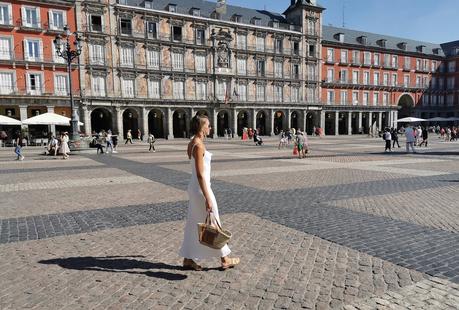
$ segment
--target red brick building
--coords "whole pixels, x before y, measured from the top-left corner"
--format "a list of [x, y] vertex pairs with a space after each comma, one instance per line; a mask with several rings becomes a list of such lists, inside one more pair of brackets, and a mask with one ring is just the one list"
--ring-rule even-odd
[[[71, 31], [76, 31], [75, 22], [74, 1], [56, 0], [46, 1], [0, 1], [0, 114], [22, 120], [35, 115], [50, 111], [70, 117], [69, 86], [67, 69], [65, 61], [56, 55], [53, 41], [58, 34], [62, 34], [64, 26], [68, 25]], [[79, 95], [79, 77], [76, 65], [72, 73], [74, 95]], [[30, 126], [29, 135], [40, 135], [48, 128], [37, 126]]]

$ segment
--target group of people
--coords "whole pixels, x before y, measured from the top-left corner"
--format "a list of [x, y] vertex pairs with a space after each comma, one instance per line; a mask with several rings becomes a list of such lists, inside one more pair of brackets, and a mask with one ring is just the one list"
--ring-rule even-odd
[[[428, 130], [426, 127], [406, 125], [402, 131], [405, 135], [406, 141], [406, 150], [407, 154], [410, 150], [414, 153], [416, 152], [413, 146], [420, 146], [425, 145], [426, 148], [428, 144]], [[382, 137], [385, 142], [385, 152], [392, 152], [395, 147], [395, 143], [400, 149], [400, 145], [398, 139], [398, 130], [395, 128], [385, 128]]]
[[279, 140], [278, 149], [285, 148], [293, 142], [294, 144], [294, 153], [296, 156], [296, 151], [298, 152], [298, 156], [300, 159], [305, 157], [309, 150], [308, 140], [306, 132], [303, 132], [301, 128], [297, 130], [294, 128], [290, 128], [285, 131], [281, 129], [279, 136]]
[[93, 143], [94, 143], [97, 149], [97, 154], [104, 154], [104, 148], [105, 146], [106, 150], [105, 154], [112, 153], [117, 153], [118, 137], [112, 134], [111, 130], [106, 131], [102, 130], [101, 132], [97, 133], [94, 137]]
[[49, 155], [57, 156], [59, 152], [61, 154], [63, 159], [68, 159], [69, 157], [70, 149], [68, 143], [69, 143], [69, 139], [68, 132], [63, 132], [57, 137], [53, 135], [51, 136], [47, 145], [46, 153]]
[[454, 126], [452, 127], [441, 128], [440, 131], [440, 138], [447, 142], [457, 141], [458, 140], [459, 132], [459, 127]]

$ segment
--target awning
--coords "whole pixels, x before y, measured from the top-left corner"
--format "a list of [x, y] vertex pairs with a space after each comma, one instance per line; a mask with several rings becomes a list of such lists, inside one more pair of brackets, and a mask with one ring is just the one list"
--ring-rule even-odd
[[413, 117], [404, 117], [406, 118], [398, 119], [397, 122], [405, 122], [409, 123], [414, 122], [423, 122], [428, 120], [424, 119]]
[[0, 115], [0, 125], [20, 125], [22, 124], [21, 121], [11, 118], [6, 116]]
[[[22, 123], [22, 124], [27, 125], [51, 125], [70, 126], [70, 118], [54, 113], [46, 113], [26, 119]], [[78, 125], [81, 126], [84, 124], [78, 121]]]

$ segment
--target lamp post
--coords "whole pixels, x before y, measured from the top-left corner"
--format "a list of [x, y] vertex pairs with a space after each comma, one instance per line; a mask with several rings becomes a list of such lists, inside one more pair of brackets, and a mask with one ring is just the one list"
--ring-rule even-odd
[[[77, 32], [71, 32], [67, 25], [64, 28], [64, 37], [57, 35], [54, 42], [56, 49], [56, 54], [60, 57], [66, 60], [67, 64], [68, 77], [69, 81], [69, 90], [71, 109], [71, 126], [72, 128], [70, 138], [71, 141], [75, 141], [79, 140], [78, 123], [74, 102], [72, 90], [72, 83], [71, 66], [74, 59], [78, 58], [81, 53], [81, 39]], [[74, 41], [75, 49], [72, 50], [71, 40], [74, 36]]]

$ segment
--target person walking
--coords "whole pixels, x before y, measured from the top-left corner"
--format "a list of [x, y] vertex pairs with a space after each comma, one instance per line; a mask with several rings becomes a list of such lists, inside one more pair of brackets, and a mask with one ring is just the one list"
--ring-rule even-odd
[[219, 216], [218, 206], [210, 184], [211, 159], [212, 154], [206, 150], [204, 142], [205, 137], [209, 134], [211, 129], [208, 117], [204, 115], [197, 115], [192, 118], [191, 125], [191, 131], [194, 135], [187, 148], [187, 154], [191, 164], [191, 179], [187, 190], [189, 198], [188, 210], [184, 233], [184, 237], [182, 245], [179, 251], [179, 255], [184, 258], [183, 263], [184, 268], [198, 271], [203, 269], [195, 260], [206, 259], [216, 257], [221, 257], [221, 269], [227, 269], [233, 267], [240, 263], [240, 258], [230, 258], [229, 255], [231, 251], [227, 244], [220, 249], [215, 249], [202, 245], [199, 241], [197, 227], [197, 223], [203, 223], [208, 215], [211, 215], [217, 223], [221, 223]]
[[149, 148], [150, 153], [153, 149], [153, 152], [156, 152], [154, 145], [154, 144], [156, 141], [156, 140], [153, 134], [150, 133], [148, 138]]
[[383, 134], [383, 138], [385, 141], [385, 152], [391, 152], [391, 134], [388, 128], [386, 128]]
[[68, 144], [69, 141], [68, 132], [64, 132], [61, 136], [61, 138], [60, 151], [63, 157], [63, 159], [68, 159], [69, 157], [68, 152], [69, 154], [70, 150]]
[[305, 157], [304, 147], [305, 141], [305, 139], [303, 133], [302, 134], [301, 129], [298, 129], [296, 137], [296, 141], [298, 150], [298, 155], [299, 159], [301, 159]]
[[17, 132], [15, 138], [15, 151], [14, 151], [17, 156], [17, 159], [15, 160], [19, 160], [21, 161], [25, 159], [25, 158], [22, 154], [23, 141], [23, 137], [21, 133], [19, 132]]
[[126, 144], [129, 142], [131, 143], [129, 144], [133, 144], [132, 139], [132, 135], [131, 130], [130, 128], [127, 132], [125, 144]]
[[99, 132], [101, 133], [97, 134], [96, 140], [97, 154], [104, 154], [104, 152], [103, 148], [105, 132]]
[[113, 153], [113, 148], [112, 133], [110, 129], [109, 129], [105, 135], [106, 145], [106, 154], [108, 154], [110, 149], [110, 153]]
[[137, 134], [139, 142], [140, 141], [142, 141], [142, 134], [140, 129], [138, 129]]
[[416, 140], [414, 130], [410, 126], [406, 125], [405, 131], [406, 143], [406, 153], [409, 153], [409, 148], [411, 148], [412, 152], [415, 153], [417, 153], [416, 152], [414, 148], [414, 144]]
[[428, 131], [426, 127], [423, 127], [422, 130], [422, 141], [419, 145], [420, 148], [423, 144], [425, 144], [425, 147], [427, 147], [428, 141]]
[[396, 148], [395, 147], [395, 143], [397, 143], [398, 148], [400, 148], [399, 140], [398, 137], [397, 128], [392, 128], [390, 132], [391, 134], [392, 142], [393, 140], [392, 149]]

